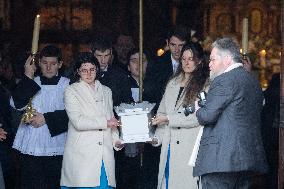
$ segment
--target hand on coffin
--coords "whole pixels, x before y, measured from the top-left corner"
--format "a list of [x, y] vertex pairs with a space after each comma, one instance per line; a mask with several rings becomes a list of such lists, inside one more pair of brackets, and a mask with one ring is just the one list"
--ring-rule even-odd
[[152, 125], [156, 125], [160, 126], [161, 125], [165, 125], [169, 123], [168, 117], [164, 115], [159, 115], [155, 117], [152, 121]]
[[113, 129], [115, 129], [118, 125], [119, 127], [119, 121], [114, 117], [110, 118], [112, 119], [107, 120], [107, 127]]
[[146, 143], [150, 143], [150, 144], [154, 145], [158, 144], [158, 139], [156, 138], [152, 138], [152, 140], [151, 141], [147, 141]]
[[121, 140], [117, 140], [115, 143], [115, 147], [119, 149], [122, 149], [125, 145], [121, 143]]

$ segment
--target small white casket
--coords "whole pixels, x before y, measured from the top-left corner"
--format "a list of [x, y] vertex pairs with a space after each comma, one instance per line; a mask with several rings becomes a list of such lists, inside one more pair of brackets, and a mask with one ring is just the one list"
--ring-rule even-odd
[[151, 119], [150, 114], [151, 111], [155, 105], [154, 103], [150, 103], [146, 101], [141, 102], [143, 103], [127, 104], [123, 103], [119, 106], [115, 106], [115, 110], [118, 116], [120, 116], [121, 128], [121, 138], [123, 141], [123, 143], [131, 143], [142, 142], [151, 141], [150, 134], [149, 124]]

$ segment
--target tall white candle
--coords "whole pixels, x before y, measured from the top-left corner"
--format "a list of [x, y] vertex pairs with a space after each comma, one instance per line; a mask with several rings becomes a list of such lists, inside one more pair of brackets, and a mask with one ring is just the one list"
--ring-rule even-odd
[[243, 24], [242, 37], [242, 52], [243, 54], [247, 54], [248, 50], [248, 18], [244, 18], [243, 20]]
[[33, 34], [32, 45], [31, 52], [32, 54], [36, 54], [38, 50], [38, 42], [39, 38], [40, 24], [40, 15], [37, 15], [34, 22], [34, 27]]

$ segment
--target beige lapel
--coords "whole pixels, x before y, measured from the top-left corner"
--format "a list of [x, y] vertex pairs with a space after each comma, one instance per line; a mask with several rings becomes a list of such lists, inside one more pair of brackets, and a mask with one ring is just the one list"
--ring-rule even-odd
[[175, 111], [179, 109], [182, 105], [183, 99], [183, 95], [181, 94], [180, 98], [177, 102], [178, 93], [179, 95], [180, 85], [180, 78], [178, 78], [180, 77], [176, 78], [169, 83], [169, 94], [168, 92], [169, 96], [168, 97], [169, 99], [167, 103], [170, 103], [169, 108], [170, 106], [172, 111], [173, 110]]
[[[80, 81], [76, 87], [77, 94], [81, 96], [81, 98], [86, 99], [85, 101], [86, 103], [84, 107], [87, 107], [88, 111], [101, 112], [103, 107], [103, 113], [107, 113], [105, 111], [105, 103], [102, 85], [101, 84], [99, 81], [96, 81], [95, 84], [94, 88], [93, 88], [88, 84], [83, 81]], [[102, 107], [97, 107], [99, 103], [97, 102], [102, 102], [100, 103], [104, 106]]]

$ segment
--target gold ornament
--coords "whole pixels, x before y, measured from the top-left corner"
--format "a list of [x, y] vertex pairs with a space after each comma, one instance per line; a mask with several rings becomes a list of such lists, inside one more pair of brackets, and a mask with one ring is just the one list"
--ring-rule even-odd
[[27, 103], [27, 107], [25, 111], [25, 112], [22, 117], [21, 122], [27, 124], [31, 121], [29, 120], [35, 115], [33, 114], [37, 111], [32, 107], [32, 97], [29, 101], [28, 105]]

